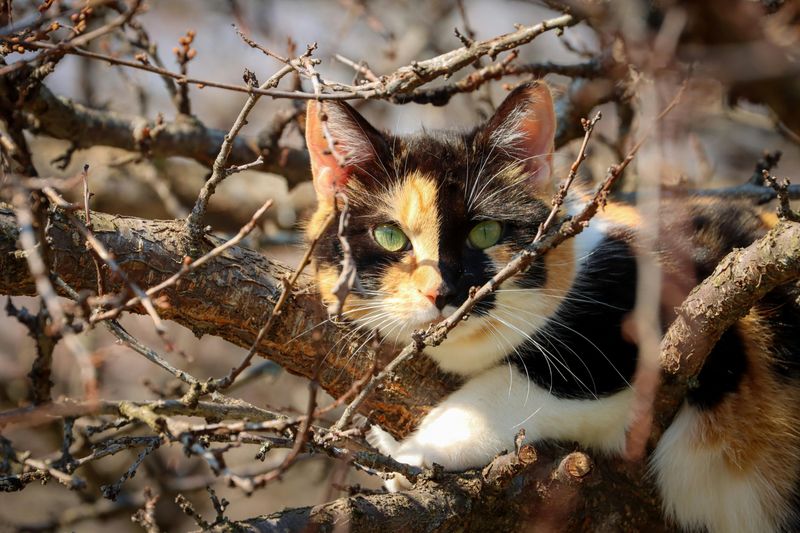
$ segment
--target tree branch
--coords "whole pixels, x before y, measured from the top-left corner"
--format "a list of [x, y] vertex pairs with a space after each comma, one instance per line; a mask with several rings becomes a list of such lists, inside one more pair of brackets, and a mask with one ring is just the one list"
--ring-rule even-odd
[[[153, 297], [161, 303], [160, 316], [185, 326], [198, 335], [212, 334], [247, 349], [256, 337], [259, 328], [279, 297], [282, 277], [291, 273], [286, 267], [270, 261], [256, 252], [240, 247], [232, 247], [209, 263]], [[342, 327], [331, 323], [317, 295], [308, 289], [308, 278], [302, 277], [298, 283], [300, 287], [275, 319], [270, 335], [259, 344], [258, 351], [293, 373], [310, 379], [317, 355], [324, 359], [318, 378], [321, 387], [335, 398], [347, 393], [352, 385], [372, 370], [373, 353], [362, 350], [357, 357], [350, 357], [359, 344], [345, 345], [340, 353], [327, 353], [343, 337]], [[114, 256], [131, 281], [149, 287], [162, 282], [181, 269], [183, 263], [182, 246], [183, 225], [181, 221], [152, 221], [93, 212], [92, 219], [95, 235]], [[444, 375], [427, 357], [417, 357], [396, 370], [397, 380], [391, 380], [365, 402], [361, 409], [388, 430], [399, 436], [408, 433], [429, 408], [455, 388], [455, 380]], [[96, 273], [91, 257], [82, 246], [82, 237], [62, 213], [54, 212], [48, 233], [51, 243], [52, 264], [61, 278], [76, 290], [93, 290], [97, 287]], [[12, 295], [35, 294], [35, 289], [23, 253], [16, 248], [18, 233], [12, 209], [0, 207], [0, 293]], [[106, 288], [112, 292], [125, 291], [125, 285], [111, 273], [104, 272]], [[206, 253], [220, 241], [206, 236], [199, 252]], [[137, 306], [132, 311], [140, 313], [144, 310]]]
[[626, 530], [670, 531], [661, 518], [659, 505], [641, 470], [642, 478], [635, 485], [620, 473], [620, 467], [606, 458], [594, 464], [583, 452], [572, 452], [559, 446], [523, 446], [520, 451], [499, 455], [486, 468], [460, 473], [436, 472], [421, 480], [410, 490], [405, 492], [354, 496], [311, 507], [291, 509], [238, 522], [232, 525], [235, 530], [267, 532], [315, 530], [321, 532], [335, 532], [337, 524], [347, 524], [351, 533], [381, 530], [420, 533], [460, 531], [619, 531], [622, 524], [632, 526]]
[[[174, 122], [160, 124], [156, 121], [109, 111], [94, 110], [63, 97], [56, 96], [43, 84], [20, 98], [15, 81], [18, 75], [25, 76], [26, 68], [0, 79], [0, 108], [20, 109], [27, 127], [36, 133], [69, 141], [79, 148], [86, 148], [94, 146], [108, 146], [163, 157], [177, 156], [190, 158], [211, 167], [226, 136], [226, 132], [207, 127], [194, 118], [179, 115]], [[307, 152], [303, 149], [266, 145], [255, 148], [245, 138], [236, 138], [232, 144], [228, 162], [231, 166], [250, 163], [263, 154], [264, 164], [258, 169], [284, 176], [291, 187], [308, 180], [310, 165]], [[279, 114], [276, 119], [284, 120]]]

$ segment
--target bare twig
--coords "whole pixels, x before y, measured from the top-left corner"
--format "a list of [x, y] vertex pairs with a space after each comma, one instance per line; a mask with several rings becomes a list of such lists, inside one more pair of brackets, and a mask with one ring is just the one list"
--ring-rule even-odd
[[[59, 50], [64, 52], [150, 72], [175, 79], [180, 83], [212, 87], [254, 94], [284, 98], [305, 99], [337, 99], [388, 98], [397, 94], [407, 93], [428, 82], [444, 76], [448, 76], [470, 65], [479, 58], [487, 56], [493, 59], [500, 53], [516, 48], [531, 41], [543, 33], [553, 30], [562, 30], [577, 23], [578, 19], [568, 14], [563, 14], [535, 25], [526, 27], [521, 27], [516, 31], [485, 40], [475, 42], [472, 46], [458, 49], [427, 60], [415, 62], [377, 80], [360, 86], [351, 86], [344, 84], [326, 84], [337, 90], [321, 95], [296, 91], [285, 91], [272, 88], [257, 88], [246, 86], [228, 84], [192, 78], [147, 64], [120, 59], [112, 56], [84, 50], [74, 46], [64, 49], [58, 46], [38, 41], [23, 44], [29, 49]], [[284, 67], [295, 70], [295, 65]], [[275, 58], [281, 57], [270, 53]]]
[[357, 63], [346, 57], [340, 54], [335, 54], [334, 58], [338, 61], [350, 67], [370, 81], [376, 82], [380, 80], [377, 75], [371, 70], [367, 64], [362, 61]]
[[134, 0], [130, 8], [112, 21], [94, 30], [75, 37], [69, 40], [61, 42], [55, 45], [48, 45], [43, 53], [37, 55], [32, 58], [18, 61], [10, 65], [4, 66], [0, 69], [0, 77], [8, 74], [26, 65], [26, 63], [36, 60], [44, 60], [56, 55], [70, 53], [96, 39], [117, 30], [127, 24], [139, 10], [142, 0]]
[[342, 199], [342, 206], [339, 216], [339, 223], [337, 235], [342, 252], [342, 256], [341, 265], [342, 269], [338, 278], [330, 292], [337, 298], [328, 310], [329, 314], [338, 317], [341, 313], [347, 297], [357, 282], [357, 273], [356, 266], [351, 247], [346, 236], [346, 231], [349, 220], [349, 205], [347, 197], [344, 193], [337, 193], [336, 197]]
[[137, 510], [130, 519], [144, 528], [147, 533], [160, 533], [160, 529], [158, 526], [155, 515], [155, 508], [160, 496], [154, 493], [150, 487], [145, 487], [144, 492], [145, 503], [142, 509]]
[[[194, 405], [189, 406], [179, 400], [157, 400], [146, 402], [127, 402], [100, 400], [89, 402], [82, 402], [71, 400], [63, 400], [37, 406], [29, 406], [0, 412], [0, 428], [13, 427], [29, 427], [52, 421], [52, 417], [76, 417], [92, 415], [128, 416], [125, 412], [131, 408], [145, 408], [156, 416], [163, 415], [197, 416], [206, 418], [263, 420], [272, 421], [280, 417], [276, 414], [239, 400], [226, 403], [219, 401], [201, 401]], [[276, 423], [271, 427], [279, 427]]]
[[133, 477], [144, 459], [155, 450], [159, 447], [160, 441], [155, 440], [136, 456], [137, 457], [128, 469], [116, 483], [109, 485], [105, 485], [101, 487], [101, 491], [104, 497], [114, 501], [117, 497], [122, 488], [124, 482]]
[[301, 422], [291, 449], [279, 466], [266, 474], [258, 476], [253, 479], [253, 486], [257, 488], [265, 485], [271, 481], [279, 478], [295, 463], [302, 452], [305, 451], [307, 443], [311, 434], [311, 427], [317, 407], [317, 400], [319, 384], [318, 381], [319, 367], [322, 359], [318, 357], [315, 363], [315, 374], [310, 380], [308, 384], [308, 401], [305, 415]]
[[[212, 174], [201, 190], [195, 205], [186, 220], [187, 233], [193, 243], [203, 235], [203, 219], [210, 199], [217, 187], [230, 173], [226, 171], [226, 165], [236, 137], [247, 121], [247, 117], [261, 96], [252, 91], [245, 103], [230, 130], [225, 137], [212, 167]], [[278, 82], [291, 71], [291, 67], [283, 67], [260, 86], [261, 90], [277, 86]]]
[[[121, 341], [132, 349], [171, 374], [178, 379], [188, 384], [198, 383], [198, 380], [185, 371], [175, 368], [163, 357], [153, 350], [145, 346], [135, 338], [128, 333], [115, 319], [109, 319], [103, 322], [109, 331]], [[78, 300], [81, 296], [59, 276], [55, 276], [55, 283], [71, 298]]]
[[95, 372], [90, 360], [90, 355], [68, 324], [66, 313], [58, 299], [49, 277], [50, 272], [39, 251], [39, 245], [36, 241], [35, 231], [33, 225], [33, 217], [27, 197], [27, 191], [21, 187], [16, 187], [13, 196], [16, 216], [20, 226], [19, 241], [25, 253], [25, 257], [32, 276], [35, 282], [37, 291], [45, 305], [52, 325], [52, 331], [59, 333], [67, 347], [73, 353], [81, 371], [81, 376], [87, 395], [91, 398], [95, 397], [96, 389]]
[[[180, 68], [181, 75], [185, 77], [187, 75], [189, 62], [196, 56], [196, 49], [191, 47], [196, 33], [192, 30], [188, 30], [184, 36], [180, 37], [179, 42], [180, 46], [173, 49]], [[185, 83], [179, 83], [177, 92], [175, 96], [176, 105], [179, 113], [186, 115], [191, 115], [191, 104], [189, 96], [189, 85]]]
[[776, 193], [778, 201], [778, 214], [779, 218], [796, 222], [800, 222], [800, 215], [791, 208], [789, 191], [790, 191], [791, 184], [788, 178], [784, 178], [782, 182], [778, 182], [777, 178], [771, 175], [768, 170], [763, 170], [763, 176], [764, 180]]
[[45, 403], [51, 399], [50, 393], [53, 384], [51, 380], [52, 360], [53, 351], [60, 337], [59, 332], [49, 332], [48, 323], [49, 316], [45, 302], [42, 300], [39, 311], [36, 315], [32, 315], [25, 308], [17, 309], [9, 296], [5, 308], [8, 315], [14, 317], [28, 329], [28, 333], [34, 340], [36, 344], [36, 357], [28, 376], [31, 381], [31, 401], [35, 404]]

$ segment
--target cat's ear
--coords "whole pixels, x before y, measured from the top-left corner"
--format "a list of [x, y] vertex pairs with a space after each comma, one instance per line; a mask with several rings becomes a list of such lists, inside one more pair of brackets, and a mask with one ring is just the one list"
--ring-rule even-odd
[[310, 156], [314, 185], [319, 201], [330, 201], [336, 192], [343, 189], [352, 177], [355, 169], [359, 167], [363, 168], [385, 154], [387, 144], [384, 136], [368, 123], [358, 112], [345, 102], [310, 100], [307, 105], [306, 116], [306, 141]]
[[556, 120], [551, 92], [546, 83], [540, 81], [522, 84], [511, 92], [480, 131], [480, 139], [491, 149], [502, 150], [521, 161], [529, 172], [533, 186], [542, 186], [549, 182], [552, 166]]

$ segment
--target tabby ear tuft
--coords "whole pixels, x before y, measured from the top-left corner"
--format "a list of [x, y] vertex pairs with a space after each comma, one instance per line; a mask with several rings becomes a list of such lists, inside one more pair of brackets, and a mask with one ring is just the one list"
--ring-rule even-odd
[[307, 105], [306, 116], [306, 141], [310, 156], [314, 185], [319, 201], [331, 201], [336, 193], [346, 187], [356, 169], [363, 168], [383, 155], [387, 145], [383, 135], [368, 123], [358, 112], [345, 102], [310, 100]]
[[495, 113], [482, 128], [480, 137], [491, 149], [502, 150], [523, 162], [530, 176], [531, 185], [536, 188], [542, 188], [549, 184], [552, 168], [556, 122], [552, 96], [548, 85], [541, 81], [523, 83], [512, 91], [501, 104]]

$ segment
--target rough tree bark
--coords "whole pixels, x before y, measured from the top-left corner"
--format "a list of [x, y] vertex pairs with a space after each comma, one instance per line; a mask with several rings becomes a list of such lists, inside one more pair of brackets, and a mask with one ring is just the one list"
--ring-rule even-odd
[[[206, 266], [180, 280], [157, 297], [164, 303], [158, 314], [191, 329], [196, 335], [213, 334], [242, 347], [249, 347], [275, 302], [281, 285], [279, 279], [291, 271], [247, 248], [233, 247]], [[292, 373], [310, 378], [318, 355], [325, 360], [318, 378], [321, 387], [336, 398], [347, 392], [353, 383], [371, 371], [374, 354], [365, 347], [359, 357], [350, 357], [360, 343], [338, 343], [346, 331], [330, 322], [316, 294], [301, 285], [259, 347], [259, 353], [270, 358]], [[155, 285], [179, 270], [183, 259], [183, 221], [154, 221], [94, 212], [92, 216], [94, 232], [125, 270], [131, 280], [143, 287]], [[425, 357], [418, 357], [398, 370], [396, 378], [387, 382], [367, 402], [363, 411], [388, 430], [399, 436], [408, 433], [428, 409], [456, 386], [456, 382], [438, 370], [435, 364]], [[82, 237], [57, 210], [48, 231], [53, 269], [76, 290], [97, 289], [96, 272], [92, 257], [82, 244]], [[12, 295], [36, 294], [24, 257], [16, 248], [17, 230], [13, 210], [0, 207], [0, 293]], [[104, 268], [108, 290], [121, 291], [125, 286]], [[220, 242], [208, 236], [202, 254]]]

